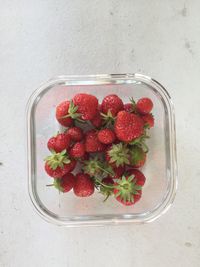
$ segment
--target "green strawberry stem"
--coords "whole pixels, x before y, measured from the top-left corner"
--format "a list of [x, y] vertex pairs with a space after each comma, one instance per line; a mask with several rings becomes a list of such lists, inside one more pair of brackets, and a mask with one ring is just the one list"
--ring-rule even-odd
[[112, 176], [113, 174], [113, 173], [99, 166], [96, 167], [98, 168], [104, 172]]
[[108, 185], [104, 183], [100, 180], [97, 178], [96, 177], [94, 181], [100, 185], [107, 188], [112, 189], [115, 187], [112, 185]]
[[110, 196], [110, 194], [107, 194], [106, 198], [102, 201], [104, 202], [108, 201], [107, 200]]
[[130, 101], [132, 105], [133, 112], [137, 111], [136, 110], [136, 103], [133, 98], [132, 96], [130, 99]]

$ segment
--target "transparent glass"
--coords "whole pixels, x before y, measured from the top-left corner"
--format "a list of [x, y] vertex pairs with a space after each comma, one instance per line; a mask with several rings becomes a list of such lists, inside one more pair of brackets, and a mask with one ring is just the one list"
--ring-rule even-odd
[[[28, 169], [29, 192], [31, 200], [37, 211], [42, 217], [48, 221], [56, 224], [65, 226], [94, 225], [151, 222], [167, 211], [174, 199], [176, 191], [177, 185], [176, 148], [174, 112], [173, 106], [169, 95], [163, 86], [153, 79], [144, 75], [136, 74], [113, 74], [111, 75], [69, 76], [61, 76], [51, 80], [39, 87], [30, 98], [27, 107]], [[154, 106], [155, 127], [150, 132], [151, 137], [148, 142], [149, 150], [147, 162], [143, 170], [147, 180], [143, 190], [143, 195], [140, 201], [134, 206], [124, 206], [119, 203], [113, 198], [109, 199], [103, 204], [103, 196], [97, 192], [92, 196], [88, 198], [78, 198], [74, 196], [72, 192], [65, 194], [60, 193], [52, 188], [45, 186], [53, 181], [46, 174], [44, 170], [44, 163], [43, 159], [49, 154], [46, 144], [49, 137], [60, 128], [55, 118], [55, 109], [56, 105], [65, 99], [69, 99], [79, 92], [85, 92], [96, 95], [101, 101], [105, 95], [114, 93], [118, 95], [123, 99], [124, 103], [128, 102], [130, 97], [137, 99], [141, 97], [149, 97], [153, 100]]]

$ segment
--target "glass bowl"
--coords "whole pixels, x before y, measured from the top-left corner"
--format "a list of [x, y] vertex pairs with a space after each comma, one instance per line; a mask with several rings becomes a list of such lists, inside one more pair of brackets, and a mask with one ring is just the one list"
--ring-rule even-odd
[[[38, 88], [32, 95], [29, 100], [27, 108], [28, 168], [28, 181], [30, 198], [39, 215], [48, 221], [60, 225], [67, 226], [90, 225], [118, 224], [129, 223], [140, 223], [151, 222], [166, 212], [171, 205], [175, 196], [177, 185], [176, 146], [174, 110], [169, 94], [162, 85], [150, 77], [138, 74], [114, 74], [110, 75], [68, 76], [60, 76], [47, 82]], [[116, 94], [121, 97], [124, 103], [128, 102], [130, 97], [137, 99], [143, 97], [147, 97], [151, 98], [154, 104], [153, 112], [155, 120], [155, 127], [150, 130], [151, 137], [148, 141], [149, 151], [146, 164], [142, 169], [147, 179], [143, 191], [143, 195], [140, 201], [134, 206], [124, 206], [111, 197], [104, 204], [102, 195], [97, 192], [92, 196], [88, 198], [79, 198], [74, 196], [73, 192], [65, 194], [61, 193], [54, 189], [45, 185], [52, 183], [52, 179], [44, 172], [44, 159], [49, 153], [46, 144], [48, 138], [58, 131], [59, 126], [55, 118], [55, 108], [59, 103], [65, 99], [70, 99], [76, 94], [81, 92], [89, 93], [96, 96], [101, 101], [106, 94]]]

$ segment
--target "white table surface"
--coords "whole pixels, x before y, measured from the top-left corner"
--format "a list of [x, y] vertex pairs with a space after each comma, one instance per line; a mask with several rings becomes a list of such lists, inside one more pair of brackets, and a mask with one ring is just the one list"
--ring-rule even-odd
[[[0, 0], [0, 163], [0, 233], [0, 267], [77, 267], [126, 266], [147, 267], [151, 266], [168, 267], [196, 267], [200, 266], [200, 150], [199, 145], [200, 83], [200, 1], [196, 0], [185, 1], [179, 0], [170, 1], [142, 0], [112, 0], [60, 1], [52, 0], [40, 1]], [[24, 120], [26, 103], [31, 93], [43, 82], [56, 75], [69, 74], [126, 73], [138, 72], [154, 77], [168, 89], [176, 108], [177, 141], [179, 172], [179, 188], [174, 205], [167, 214], [151, 224], [108, 227], [73, 228], [67, 229], [48, 224], [36, 214], [30, 202], [27, 190], [27, 181], [25, 147], [25, 129]]]

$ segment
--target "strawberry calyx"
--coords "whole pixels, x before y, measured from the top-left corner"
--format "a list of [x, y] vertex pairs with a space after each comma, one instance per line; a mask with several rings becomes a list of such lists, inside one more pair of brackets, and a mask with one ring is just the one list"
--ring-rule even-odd
[[60, 192], [64, 192], [63, 187], [61, 185], [61, 179], [54, 179], [54, 180], [53, 184], [56, 189]]
[[56, 170], [57, 168], [58, 167], [63, 168], [64, 166], [64, 164], [69, 164], [71, 161], [68, 156], [66, 149], [59, 153], [54, 152], [56, 151], [52, 151], [52, 155], [49, 156], [45, 158], [45, 160], [49, 166], [50, 166], [52, 170]]
[[138, 195], [139, 193], [138, 191], [142, 189], [142, 186], [138, 185], [136, 179], [134, 179], [134, 175], [132, 175], [128, 177], [122, 176], [122, 178], [117, 180], [114, 186], [114, 190], [116, 190], [115, 194], [115, 198], [119, 197], [122, 201], [127, 202], [134, 202], [134, 195]]
[[146, 154], [140, 146], [135, 145], [131, 147], [130, 152], [130, 161], [132, 165], [137, 165], [138, 163], [139, 162], [145, 158], [145, 154]]
[[131, 145], [137, 146], [143, 149], [143, 150], [146, 154], [149, 150], [149, 149], [145, 142], [148, 137], [149, 139], [149, 137], [145, 132], [143, 135], [138, 138], [135, 139], [128, 144]]
[[84, 164], [83, 171], [91, 176], [103, 177], [109, 175], [114, 175], [114, 173], [111, 167], [105, 163], [104, 163], [97, 158], [99, 157], [95, 157], [95, 158], [90, 159], [86, 161], [84, 161]]
[[116, 117], [113, 116], [110, 110], [108, 110], [107, 114], [101, 113], [100, 113], [103, 119], [103, 126], [110, 127], [108, 126], [113, 126], [115, 122]]
[[110, 158], [110, 163], [114, 163], [117, 167], [122, 166], [123, 166], [130, 163], [129, 158], [129, 150], [125, 144], [121, 143], [117, 144], [113, 144], [111, 148], [111, 149], [107, 150], [109, 151], [107, 152]]
[[61, 179], [54, 179], [54, 180], [53, 184], [49, 184], [45, 186], [49, 187], [53, 187], [52, 186], [56, 188], [59, 192], [64, 192], [64, 191], [61, 185]]
[[70, 101], [69, 107], [68, 110], [68, 114], [60, 118], [62, 118], [62, 119], [70, 117], [75, 120], [80, 121], [78, 122], [83, 122], [85, 121], [80, 118], [82, 114], [77, 112], [78, 108], [78, 106], [77, 106], [72, 102], [74, 101]]

